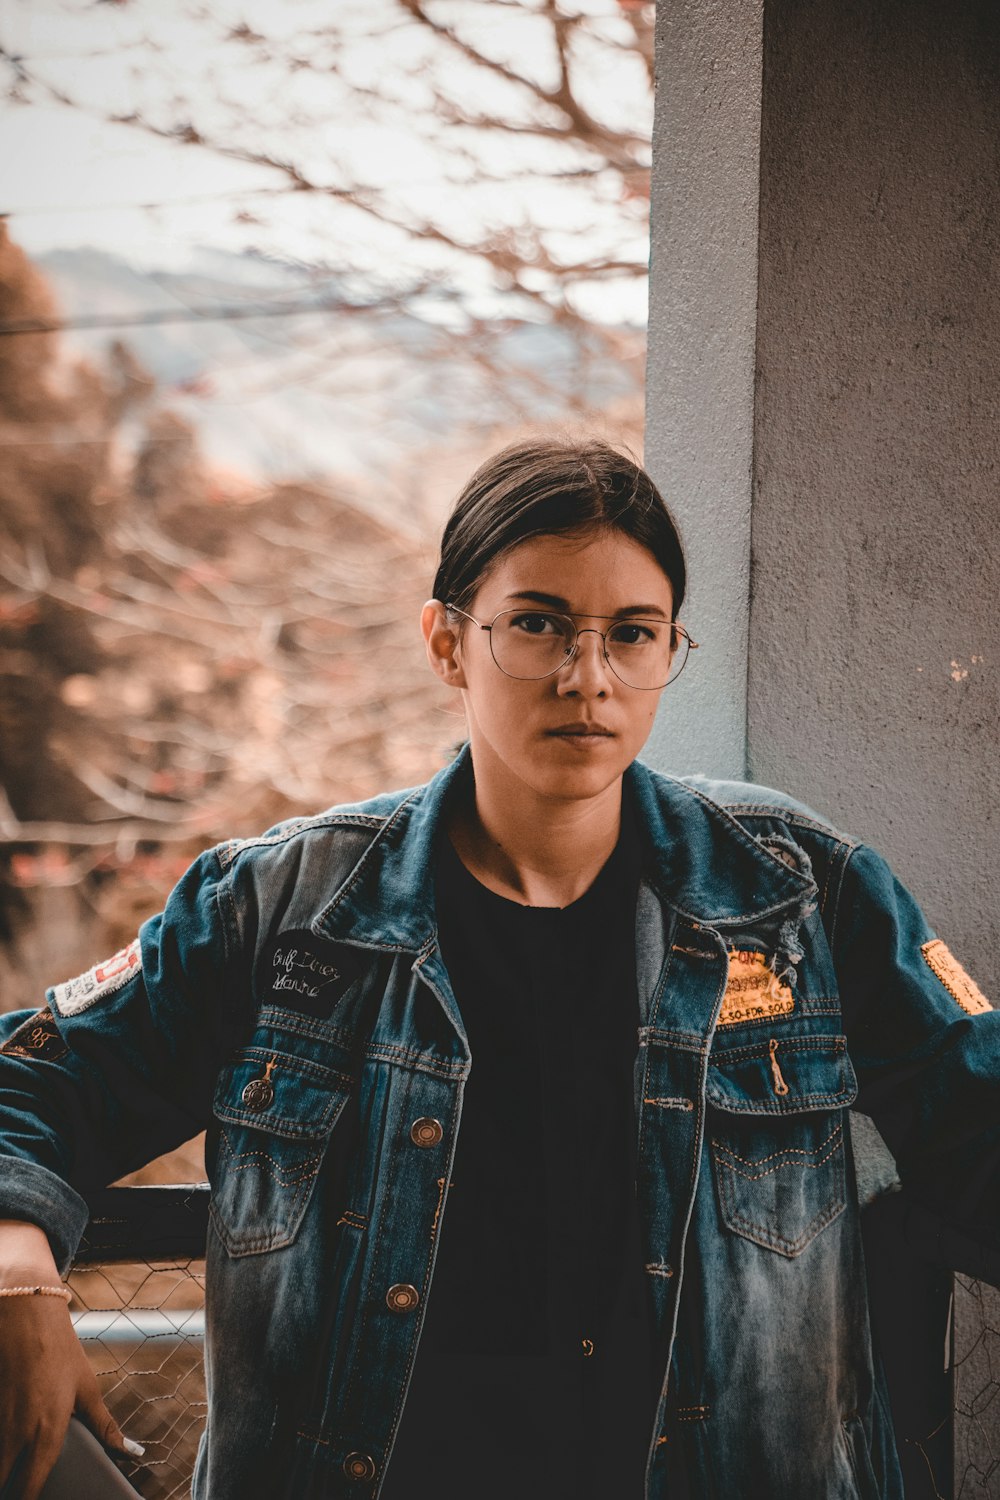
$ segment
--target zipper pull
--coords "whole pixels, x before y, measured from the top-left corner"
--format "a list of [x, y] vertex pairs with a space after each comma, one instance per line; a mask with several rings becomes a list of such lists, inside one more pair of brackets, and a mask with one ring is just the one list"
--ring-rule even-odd
[[772, 1038], [769, 1042], [769, 1049], [770, 1061], [773, 1079], [773, 1087], [775, 1095], [784, 1096], [789, 1092], [788, 1086], [783, 1077], [777, 1058], [778, 1041]]

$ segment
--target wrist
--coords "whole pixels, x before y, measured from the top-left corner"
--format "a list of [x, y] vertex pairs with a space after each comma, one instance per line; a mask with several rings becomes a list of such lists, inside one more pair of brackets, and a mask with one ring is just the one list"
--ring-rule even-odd
[[69, 1302], [72, 1297], [71, 1291], [60, 1283], [56, 1285], [47, 1285], [37, 1284], [0, 1287], [0, 1299], [11, 1299], [19, 1297], [48, 1297]]
[[0, 1288], [30, 1285], [60, 1287], [62, 1283], [46, 1234], [37, 1225], [20, 1221], [0, 1221]]

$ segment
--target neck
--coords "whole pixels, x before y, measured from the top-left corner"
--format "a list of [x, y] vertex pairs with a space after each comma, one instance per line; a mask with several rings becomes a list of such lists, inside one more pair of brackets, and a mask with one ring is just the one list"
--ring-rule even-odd
[[622, 781], [620, 777], [594, 798], [563, 800], [541, 797], [522, 787], [520, 797], [503, 796], [488, 780], [476, 782], [474, 795], [454, 812], [448, 831], [458, 856], [473, 875], [495, 893], [527, 905], [567, 907], [588, 889], [617, 845], [621, 824]]

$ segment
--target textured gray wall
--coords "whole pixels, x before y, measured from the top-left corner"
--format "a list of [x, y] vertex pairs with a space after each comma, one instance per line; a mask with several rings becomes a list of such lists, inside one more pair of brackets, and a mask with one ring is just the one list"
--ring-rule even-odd
[[673, 0], [659, 8], [652, 226], [646, 461], [680, 523], [690, 561], [691, 589], [682, 617], [700, 646], [677, 684], [667, 691], [646, 756], [663, 769], [742, 777], [745, 771], [747, 626], [756, 309], [762, 2], [707, 6], [697, 0]]
[[[847, 6], [840, 0], [768, 0], [764, 47], [754, 487], [748, 694], [748, 770], [753, 778], [787, 787], [881, 849], [917, 895], [931, 921], [998, 1004], [1000, 1000], [1000, 380], [1000, 302], [997, 285], [1000, 220], [1000, 6], [965, 0], [887, 0]], [[976, 1493], [1000, 1494], [1000, 1473], [993, 1472], [1000, 1418], [995, 1398], [1000, 1292], [957, 1284], [955, 1494], [969, 1494], [977, 1475], [993, 1474]]]
[[[991, 0], [768, 0], [762, 29], [761, 0], [727, 0], [712, 6], [661, 0], [658, 12], [658, 97], [654, 139], [652, 276], [646, 458], [681, 520], [691, 560], [694, 585], [685, 618], [706, 646], [666, 700], [648, 756], [662, 768], [742, 775], [789, 789], [883, 851], [920, 899], [932, 922], [995, 1000], [1000, 996], [1000, 422], [1000, 4]], [[960, 1351], [977, 1350], [957, 1371], [956, 1492], [966, 1496], [993, 1467], [1000, 1421], [995, 1402], [1000, 1293], [958, 1287], [956, 1318]], [[1000, 1494], [1000, 1469], [975, 1493]]]
[[751, 778], [786, 787], [882, 849], [982, 985], [1000, 996], [1000, 471], [1000, 302], [996, 278], [1000, 221], [1000, 7], [961, 0], [884, 0], [866, 4], [769, 0], [765, 36], [748, 728]]

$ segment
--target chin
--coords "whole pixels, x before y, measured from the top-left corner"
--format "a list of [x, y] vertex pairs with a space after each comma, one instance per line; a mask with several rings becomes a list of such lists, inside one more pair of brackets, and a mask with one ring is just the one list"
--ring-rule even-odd
[[622, 764], [617, 756], [612, 764], [608, 759], [603, 765], [540, 767], [533, 767], [523, 779], [539, 795], [560, 800], [577, 800], [599, 796], [620, 779], [628, 762]]

